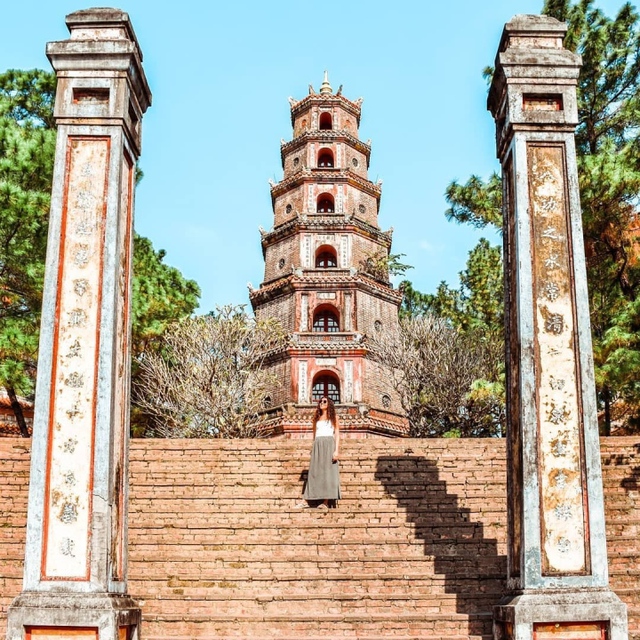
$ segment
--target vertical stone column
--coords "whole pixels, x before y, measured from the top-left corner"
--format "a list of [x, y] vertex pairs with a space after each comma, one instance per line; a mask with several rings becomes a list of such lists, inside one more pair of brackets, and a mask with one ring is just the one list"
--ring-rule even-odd
[[574, 131], [578, 123], [576, 90], [581, 58], [562, 47], [566, 25], [546, 16], [514, 16], [504, 28], [488, 103], [497, 125], [497, 152], [503, 168], [504, 198], [505, 294], [507, 316], [508, 494], [508, 583], [511, 594], [494, 611], [494, 636], [499, 639], [567, 638], [623, 640], [627, 638], [626, 606], [609, 590], [599, 440]]
[[47, 54], [58, 76], [55, 115], [58, 129], [42, 317], [32, 454], [23, 591], [9, 609], [7, 638], [92, 638], [102, 640], [129, 640], [139, 637], [140, 610], [127, 594], [127, 518], [130, 307], [133, 203], [136, 161], [140, 152], [140, 124], [152, 98], [142, 68], [142, 55], [127, 14], [119, 10], [102, 8], [79, 11], [66, 17], [71, 39], [47, 44]]

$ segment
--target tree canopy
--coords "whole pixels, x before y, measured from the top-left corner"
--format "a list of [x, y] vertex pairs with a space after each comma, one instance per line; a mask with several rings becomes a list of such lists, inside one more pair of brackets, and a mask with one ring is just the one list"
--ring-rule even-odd
[[[546, 0], [542, 12], [569, 24], [564, 45], [582, 56], [582, 66], [577, 86], [579, 122], [576, 132], [578, 164], [588, 276], [597, 389], [602, 412], [601, 418], [602, 432], [609, 433], [613, 421], [632, 429], [640, 417], [640, 387], [634, 380], [633, 369], [640, 360], [640, 342], [637, 337], [640, 321], [638, 298], [640, 279], [640, 265], [638, 261], [638, 195], [640, 191], [640, 28], [638, 12], [628, 3], [624, 3], [614, 18], [609, 18], [589, 0]], [[478, 227], [502, 228], [502, 189], [500, 176], [493, 174], [486, 182], [474, 175], [464, 184], [453, 181], [445, 191], [450, 207], [446, 212], [448, 219]], [[498, 309], [498, 299], [491, 307]], [[496, 279], [499, 266], [494, 265]], [[495, 289], [496, 296], [503, 296]]]
[[[53, 114], [56, 84], [55, 74], [39, 70], [11, 70], [0, 74], [0, 218], [0, 383], [12, 399], [18, 395], [31, 398], [34, 392], [42, 293], [56, 132]], [[200, 293], [198, 285], [194, 281], [185, 279], [178, 270], [163, 263], [164, 252], [155, 250], [148, 239], [136, 235], [134, 245], [133, 322], [133, 352], [138, 354], [149, 348], [170, 322], [190, 314], [197, 306]], [[12, 404], [23, 436], [29, 435], [18, 402]]]

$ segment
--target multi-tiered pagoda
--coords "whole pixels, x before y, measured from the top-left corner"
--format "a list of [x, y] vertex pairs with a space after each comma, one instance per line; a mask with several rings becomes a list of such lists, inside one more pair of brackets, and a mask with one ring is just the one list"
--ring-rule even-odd
[[401, 293], [393, 289], [386, 266], [391, 246], [391, 231], [382, 231], [377, 223], [382, 186], [367, 179], [371, 145], [358, 139], [362, 99], [352, 101], [332, 90], [326, 74], [318, 94], [310, 87], [309, 95], [299, 101], [290, 98], [293, 140], [281, 144], [281, 155], [284, 174], [282, 181], [270, 187], [275, 222], [272, 231], [261, 233], [266, 275], [259, 289], [250, 291], [250, 299], [257, 317], [277, 317], [292, 336], [289, 347], [273, 357], [268, 364], [281, 383], [266, 400], [265, 424], [272, 435], [297, 435], [310, 432], [312, 408], [323, 394], [335, 400], [343, 432], [355, 434], [405, 435], [408, 425], [388, 372], [371, 358], [367, 348], [367, 336], [397, 326]]

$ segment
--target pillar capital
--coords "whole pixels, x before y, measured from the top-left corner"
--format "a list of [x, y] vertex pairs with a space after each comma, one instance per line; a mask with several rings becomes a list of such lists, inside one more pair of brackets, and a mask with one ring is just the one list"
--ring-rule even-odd
[[496, 121], [497, 127], [496, 134], [497, 152], [500, 158], [516, 130], [536, 131], [549, 130], [573, 132], [578, 123], [578, 113], [575, 91], [581, 66], [581, 57], [563, 47], [563, 39], [567, 30], [566, 24], [548, 16], [518, 15], [505, 25], [496, 58], [494, 75], [488, 98], [488, 107]]
[[117, 9], [105, 8], [92, 8], [71, 13], [65, 19], [71, 35], [68, 40], [47, 43], [46, 53], [59, 78], [54, 114], [58, 125], [76, 124], [80, 121], [99, 125], [124, 124], [129, 141], [136, 155], [140, 154], [140, 121], [151, 103], [151, 94], [142, 65], [143, 57], [134, 31], [127, 13]]

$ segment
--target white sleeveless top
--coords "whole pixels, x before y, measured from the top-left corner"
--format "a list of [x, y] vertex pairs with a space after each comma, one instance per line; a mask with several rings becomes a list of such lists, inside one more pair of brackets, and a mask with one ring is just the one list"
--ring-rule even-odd
[[330, 420], [319, 420], [316, 425], [316, 437], [330, 436], [334, 436], [334, 428]]

